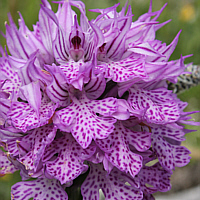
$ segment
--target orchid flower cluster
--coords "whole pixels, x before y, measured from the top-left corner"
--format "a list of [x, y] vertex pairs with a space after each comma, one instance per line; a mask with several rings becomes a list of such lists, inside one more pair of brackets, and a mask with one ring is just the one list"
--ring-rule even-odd
[[[180, 32], [168, 46], [155, 38], [155, 32], [168, 22], [161, 23], [157, 21], [165, 6], [160, 11], [152, 12], [152, 1], [148, 11], [132, 23], [133, 14], [130, 6], [125, 5], [120, 12], [115, 11], [118, 5], [104, 9], [97, 9], [91, 10], [100, 14], [94, 19], [90, 21], [86, 18], [85, 5], [80, 1], [67, 0], [58, 2], [58, 9], [55, 14], [47, 0], [42, 0], [38, 21], [31, 32], [27, 27], [20, 13], [19, 29], [14, 23], [9, 14], [9, 24], [6, 23], [6, 39], [9, 52], [1, 47], [0, 70], [0, 146], [0, 171], [2, 175], [20, 170], [22, 181], [12, 186], [11, 191], [11, 198], [15, 200], [27, 200], [31, 198], [35, 200], [62, 200], [73, 199], [70, 195], [72, 190], [80, 192], [83, 200], [99, 200], [101, 190], [106, 200], [150, 200], [154, 199], [152, 194], [158, 191], [163, 192], [170, 190], [170, 177], [176, 167], [182, 167], [189, 163], [190, 157], [190, 151], [185, 147], [181, 145], [185, 134], [191, 131], [184, 129], [184, 124], [198, 125], [189, 118], [193, 112], [187, 113], [182, 111], [188, 104], [179, 100], [176, 95], [167, 89], [167, 81], [175, 83], [179, 75], [183, 74], [187, 66], [183, 64], [186, 56], [174, 61], [168, 61], [176, 46]], [[80, 12], [80, 20], [75, 12], [71, 7], [76, 7]]]

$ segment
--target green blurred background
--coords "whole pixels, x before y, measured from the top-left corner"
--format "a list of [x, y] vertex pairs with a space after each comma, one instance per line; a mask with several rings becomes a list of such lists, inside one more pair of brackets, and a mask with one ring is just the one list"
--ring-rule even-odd
[[[167, 1], [169, 3], [159, 18], [159, 22], [163, 22], [172, 19], [172, 21], [157, 31], [156, 38], [168, 44], [169, 44], [180, 30], [182, 29], [178, 44], [170, 59], [179, 59], [181, 54], [184, 55], [193, 54], [193, 56], [187, 59], [186, 63], [192, 62], [197, 65], [200, 65], [200, 0], [153, 0], [153, 11], [159, 10]], [[17, 23], [18, 17], [17, 11], [20, 11], [28, 27], [32, 30], [32, 24], [35, 24], [38, 19], [38, 12], [40, 8], [40, 0], [0, 0], [0, 29], [4, 34], [5, 32], [4, 22], [7, 21], [7, 13], [10, 12], [13, 17], [15, 22]], [[192, 162], [186, 167], [189, 167], [195, 163], [200, 161], [200, 127], [186, 127], [189, 128], [197, 129], [197, 132], [193, 132], [186, 135], [187, 140], [183, 143], [191, 150]], [[189, 105], [186, 110], [187, 111], [200, 110], [200, 86], [197, 86], [179, 95], [182, 101], [187, 101]], [[0, 200], [6, 200], [10, 199], [10, 187], [16, 182], [20, 180], [19, 173], [8, 175], [0, 178]], [[125, 4], [126, 0], [82, 0], [86, 5], [86, 10], [97, 8], [106, 8], [120, 2], [119, 10]], [[130, 0], [129, 3], [132, 7], [132, 11], [134, 15], [133, 20], [135, 20], [142, 14], [148, 11], [149, 4], [149, 0]], [[86, 12], [89, 19], [96, 17], [96, 13]], [[195, 121], [200, 121], [200, 115], [198, 113], [192, 116]], [[3, 47], [6, 44], [5, 39], [0, 35], [0, 42]], [[53, 10], [56, 11], [57, 5], [53, 3]], [[196, 175], [200, 177], [200, 174]]]

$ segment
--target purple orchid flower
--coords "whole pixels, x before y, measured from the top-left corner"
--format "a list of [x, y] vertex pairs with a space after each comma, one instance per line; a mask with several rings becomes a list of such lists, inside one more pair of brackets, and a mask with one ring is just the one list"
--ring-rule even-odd
[[[152, 13], [152, 0], [148, 12], [133, 22], [131, 7], [126, 4], [119, 13], [116, 9], [119, 4], [109, 8], [91, 10], [100, 14], [96, 18], [90, 21], [86, 17], [85, 6], [81, 1], [58, 1], [58, 10], [54, 14], [48, 1], [42, 0], [41, 8], [39, 12], [39, 20], [33, 27], [33, 31], [29, 31], [20, 13], [19, 30], [9, 14], [9, 25], [6, 24], [6, 37], [9, 53], [0, 48], [1, 57], [0, 62], [0, 161], [0, 176], [19, 170], [23, 182], [16, 183], [11, 190], [11, 199], [20, 200], [58, 199], [62, 200], [73, 199], [99, 199], [101, 190], [106, 200], [125, 199], [150, 200], [154, 199], [153, 194], [158, 191], [165, 192], [171, 189], [170, 178], [175, 167], [181, 167], [187, 165], [190, 160], [190, 151], [185, 147], [181, 145], [185, 134], [191, 131], [184, 129], [184, 124], [198, 125], [199, 123], [191, 121], [189, 115], [196, 112], [182, 112], [187, 104], [179, 100], [176, 95], [167, 89], [167, 81], [175, 83], [177, 79], [185, 70], [184, 59], [189, 56], [181, 56], [178, 60], [168, 61], [178, 42], [179, 32], [169, 46], [156, 39], [155, 32], [169, 21], [160, 24], [157, 20], [166, 5], [158, 11]], [[80, 20], [71, 6], [78, 8], [81, 15]], [[27, 181], [31, 176], [35, 180]], [[153, 161], [155, 165], [148, 165]]]

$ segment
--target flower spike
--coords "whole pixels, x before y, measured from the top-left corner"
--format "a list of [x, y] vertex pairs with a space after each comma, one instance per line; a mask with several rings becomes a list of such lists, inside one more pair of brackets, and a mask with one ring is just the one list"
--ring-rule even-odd
[[171, 190], [170, 178], [176, 167], [182, 167], [188, 164], [190, 160], [190, 151], [180, 143], [185, 140], [185, 134], [194, 131], [183, 128], [185, 124], [194, 125], [200, 124], [191, 120], [190, 115], [198, 111], [184, 112], [187, 103], [178, 99], [177, 95], [168, 89], [168, 82], [176, 83], [180, 76], [188, 73], [184, 61], [188, 56], [181, 56], [176, 60], [169, 60], [176, 46], [181, 32], [180, 30], [170, 44], [166, 44], [156, 38], [156, 31], [171, 20], [159, 24], [158, 19], [167, 4], [157, 11], [152, 12], [152, 0], [150, 0], [149, 10], [135, 21], [132, 21], [133, 14], [128, 0], [120, 12], [116, 11], [120, 3], [108, 8], [91, 10], [99, 14], [95, 19], [88, 20], [84, 3], [76, 0], [63, 0], [52, 2], [58, 4], [58, 9], [54, 13], [48, 0], [41, 0], [38, 22], [33, 27], [33, 31], [29, 30], [21, 14], [19, 13], [18, 29], [9, 13], [9, 24], [5, 23], [6, 31], [5, 36], [9, 53], [0, 46], [0, 176], [20, 170], [22, 181], [13, 185], [11, 189], [11, 199], [16, 200], [66, 200], [71, 199], [100, 200], [103, 195], [106, 200], [154, 200], [153, 194], [158, 191], [165, 192]]

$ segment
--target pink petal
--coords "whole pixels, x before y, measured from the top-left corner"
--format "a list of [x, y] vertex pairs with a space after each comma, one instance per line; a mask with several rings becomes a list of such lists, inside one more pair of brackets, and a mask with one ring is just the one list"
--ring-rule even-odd
[[[93, 139], [102, 138], [106, 138], [113, 130], [114, 126], [113, 124], [117, 121], [113, 118], [109, 116], [116, 111], [117, 107], [116, 99], [112, 98], [109, 98], [101, 100], [91, 100], [87, 99], [85, 95], [83, 95], [79, 97], [79, 100], [73, 97], [73, 103], [68, 106], [68, 107], [61, 110], [57, 111], [53, 120], [54, 122], [61, 130], [71, 132], [76, 140], [83, 148], [87, 148]], [[97, 116], [100, 114], [101, 116]]]
[[63, 200], [68, 200], [68, 196], [67, 194], [60, 184], [58, 180], [53, 179], [49, 179], [41, 178], [36, 180], [30, 181], [25, 181], [19, 182], [12, 186], [11, 191], [11, 198], [12, 200], [17, 199], [30, 200], [28, 199], [33, 198], [35, 200], [49, 199], [54, 200], [58, 200], [56, 199]]
[[[51, 161], [46, 161], [46, 168], [48, 173], [52, 176], [59, 180], [60, 180], [61, 184], [63, 184], [70, 181], [75, 179], [77, 177], [82, 173], [86, 171], [87, 171], [88, 166], [83, 163], [85, 159], [91, 157], [94, 153], [96, 149], [94, 146], [91, 146], [86, 149], [83, 149], [74, 139], [69, 133], [64, 133], [65, 135], [59, 139], [54, 141], [49, 147], [49, 150], [51, 150], [53, 156], [57, 151], [58, 155], [58, 156], [55, 160]], [[45, 153], [49, 155], [48, 156], [44, 155], [44, 158], [50, 157], [50, 151], [49, 153], [47, 148]]]
[[[90, 164], [90, 170], [89, 174], [84, 182], [81, 187], [81, 192], [83, 196], [83, 200], [92, 200], [94, 199], [99, 200], [99, 192], [100, 188], [102, 190], [104, 195], [105, 195], [105, 199], [111, 200], [118, 199], [127, 199], [132, 200], [136, 199], [138, 200], [142, 200], [142, 196], [143, 196], [141, 191], [133, 186], [128, 186], [125, 184], [127, 180], [124, 175], [125, 174], [116, 169], [112, 170], [110, 174], [107, 173], [100, 164], [96, 165], [94, 164]], [[129, 179], [130, 183], [134, 181]]]

